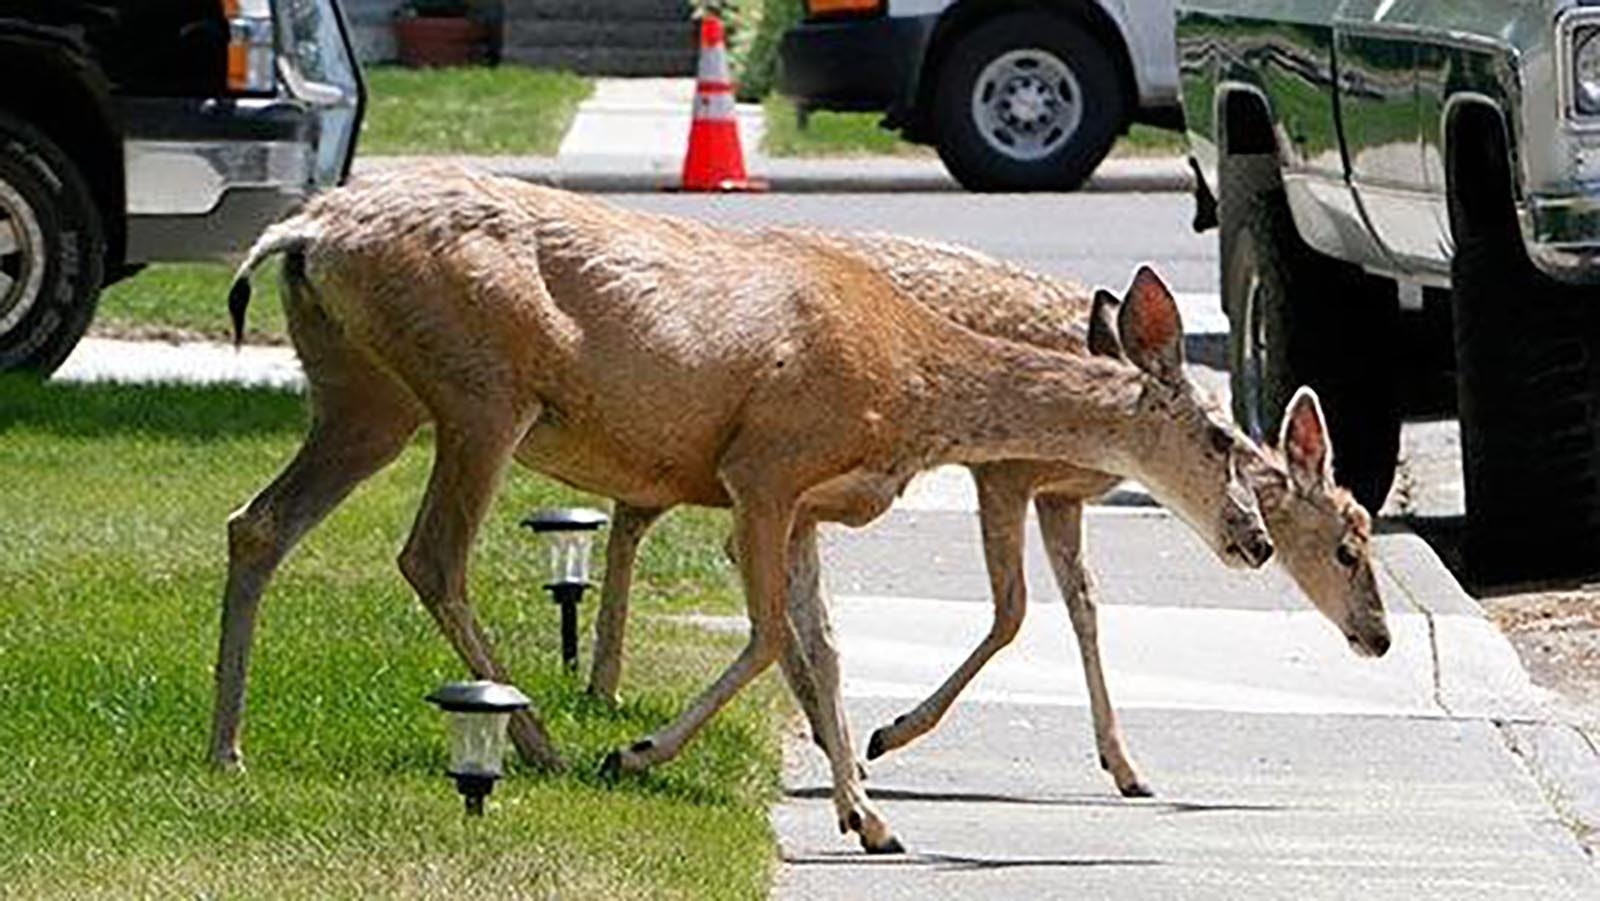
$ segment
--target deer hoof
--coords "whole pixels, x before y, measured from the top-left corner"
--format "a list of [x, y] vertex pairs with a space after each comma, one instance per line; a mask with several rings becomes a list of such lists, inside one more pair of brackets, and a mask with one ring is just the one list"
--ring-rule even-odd
[[873, 733], [869, 741], [867, 752], [867, 760], [874, 760], [891, 750], [887, 745], [887, 740], [885, 734], [887, 728], [880, 728]]
[[866, 853], [874, 855], [887, 854], [905, 854], [905, 848], [896, 836], [891, 834], [884, 840], [877, 843], [870, 842], [865, 835], [861, 835], [861, 844]]
[[1130, 783], [1118, 786], [1119, 791], [1124, 798], [1147, 798], [1155, 796], [1152, 789], [1142, 781], [1136, 779]]
[[599, 770], [599, 776], [603, 781], [613, 782], [620, 778], [622, 771], [622, 752], [614, 749], [603, 761]]

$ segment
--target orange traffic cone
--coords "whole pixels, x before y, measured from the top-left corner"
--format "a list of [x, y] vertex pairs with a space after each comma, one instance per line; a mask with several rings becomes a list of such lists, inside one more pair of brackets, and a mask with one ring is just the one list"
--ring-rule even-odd
[[720, 18], [710, 14], [702, 19], [700, 33], [700, 52], [689, 144], [682, 172], [681, 191], [761, 191], [766, 189], [766, 184], [747, 178], [739, 137], [734, 89], [727, 60], [724, 29]]

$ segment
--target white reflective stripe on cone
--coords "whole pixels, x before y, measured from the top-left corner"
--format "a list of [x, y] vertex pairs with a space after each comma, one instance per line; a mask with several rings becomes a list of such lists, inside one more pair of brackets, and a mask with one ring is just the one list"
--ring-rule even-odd
[[701, 49], [698, 62], [697, 77], [698, 81], [727, 82], [731, 80], [726, 50], [722, 45]]
[[698, 92], [695, 97], [693, 119], [700, 120], [732, 121], [736, 119], [736, 104], [734, 96], [730, 92], [722, 91], [714, 92]]

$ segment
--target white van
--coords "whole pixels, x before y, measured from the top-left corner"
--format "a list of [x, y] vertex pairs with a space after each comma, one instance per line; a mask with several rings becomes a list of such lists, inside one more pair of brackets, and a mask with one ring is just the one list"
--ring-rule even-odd
[[806, 20], [786, 34], [781, 47], [781, 89], [806, 109], [884, 111], [884, 127], [900, 130], [908, 139], [934, 145], [952, 174], [971, 191], [1070, 190], [1084, 181], [1131, 122], [1146, 122], [1172, 128], [1181, 127], [1172, 0], [806, 0]]

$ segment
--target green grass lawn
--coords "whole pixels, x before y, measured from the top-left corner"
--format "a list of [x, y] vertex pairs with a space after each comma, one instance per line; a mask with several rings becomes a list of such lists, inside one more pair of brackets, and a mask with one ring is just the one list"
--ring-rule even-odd
[[931, 148], [903, 141], [897, 133], [879, 127], [881, 113], [851, 113], [816, 111], [811, 114], [804, 130], [799, 126], [793, 100], [773, 92], [762, 101], [767, 125], [761, 148], [768, 155], [784, 157], [806, 157], [896, 155], [927, 156], [933, 153]]
[[[226, 298], [233, 274], [232, 268], [219, 264], [162, 264], [148, 267], [137, 275], [107, 289], [101, 296], [93, 326], [98, 334], [130, 337], [231, 339], [231, 327]], [[283, 310], [277, 294], [276, 264], [258, 273], [252, 281], [253, 291], [247, 318], [246, 342], [278, 344], [287, 340]]]
[[1188, 151], [1184, 135], [1181, 131], [1173, 131], [1142, 124], [1134, 124], [1127, 133], [1119, 138], [1112, 150], [1111, 155], [1115, 157], [1157, 157], [1186, 156]]
[[658, 727], [736, 653], [738, 641], [671, 622], [663, 612], [735, 610], [737, 594], [721, 561], [722, 515], [702, 511], [674, 514], [644, 548], [623, 708], [614, 712], [588, 700], [557, 663], [557, 612], [540, 594], [530, 538], [514, 524], [536, 505], [594, 501], [522, 472], [513, 473], [483, 530], [469, 582], [482, 619], [573, 766], [569, 775], [549, 777], [513, 765], [483, 820], [468, 822], [446, 777], [443, 720], [421, 696], [464, 670], [393, 566], [427, 475], [427, 438], [367, 484], [289, 557], [263, 602], [254, 659], [246, 742], [248, 774], [227, 777], [205, 763], [227, 513], [272, 477], [297, 445], [304, 419], [302, 399], [291, 394], [227, 389], [81, 387], [6, 381], [0, 392], [0, 742], [7, 768], [0, 795], [0, 895], [65, 897], [365, 897], [403, 895], [586, 897], [747, 897], [765, 892], [775, 857], [765, 809], [777, 790], [780, 694], [770, 676], [740, 698], [675, 763], [609, 787], [594, 776], [605, 753]]
[[538, 70], [518, 66], [478, 67], [450, 69], [411, 69], [377, 66], [366, 71], [369, 103], [358, 146], [361, 155], [410, 154], [487, 154], [554, 155], [579, 103], [592, 92], [592, 80], [570, 73]]
[[[792, 100], [773, 93], [764, 102], [767, 125], [762, 148], [768, 155], [784, 157], [807, 157], [887, 155], [932, 155], [933, 149], [901, 140], [898, 133], [880, 128], [881, 113], [844, 113], [820, 111], [813, 113], [806, 129], [799, 128]], [[1183, 134], [1135, 124], [1113, 147], [1111, 156], [1171, 156], [1185, 154]]]

